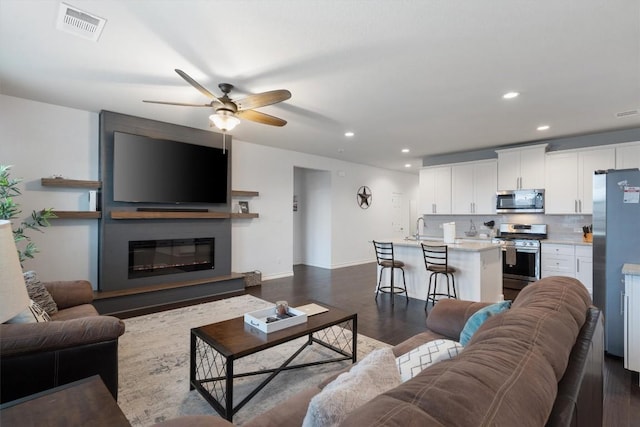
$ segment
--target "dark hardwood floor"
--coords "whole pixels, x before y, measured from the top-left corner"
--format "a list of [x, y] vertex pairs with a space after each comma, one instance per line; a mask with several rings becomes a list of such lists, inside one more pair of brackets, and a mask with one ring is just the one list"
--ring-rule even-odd
[[[267, 281], [261, 286], [247, 288], [247, 293], [269, 301], [287, 300], [291, 306], [301, 305], [312, 299], [347, 309], [355, 310], [358, 314], [358, 331], [364, 335], [394, 345], [425, 329], [425, 320], [424, 301], [412, 299], [407, 303], [404, 296], [396, 296], [394, 307], [390, 303], [390, 296], [381, 294], [376, 302], [374, 298], [376, 279], [376, 263], [362, 265], [331, 270], [305, 266], [294, 266], [294, 276]], [[604, 370], [605, 394], [603, 427], [640, 427], [640, 389], [638, 385], [638, 374], [625, 370], [621, 358], [606, 357]]]

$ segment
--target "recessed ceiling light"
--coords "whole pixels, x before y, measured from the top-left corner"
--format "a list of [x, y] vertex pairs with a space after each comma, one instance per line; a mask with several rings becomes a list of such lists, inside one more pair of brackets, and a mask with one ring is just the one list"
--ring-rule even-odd
[[513, 90], [512, 92], [508, 92], [503, 95], [503, 98], [506, 99], [511, 99], [515, 98], [519, 96], [519, 92], [515, 92]]
[[407, 163], [407, 164], [404, 165], [405, 168], [409, 168], [413, 165]]
[[346, 131], [344, 135], [347, 137], [353, 137], [355, 135], [354, 132], [350, 131], [347, 132]]
[[548, 130], [551, 127], [548, 125], [542, 125], [537, 127], [537, 130], [540, 131]]
[[406, 148], [405, 148], [400, 151], [403, 153], [409, 153], [410, 151], [410, 149]]

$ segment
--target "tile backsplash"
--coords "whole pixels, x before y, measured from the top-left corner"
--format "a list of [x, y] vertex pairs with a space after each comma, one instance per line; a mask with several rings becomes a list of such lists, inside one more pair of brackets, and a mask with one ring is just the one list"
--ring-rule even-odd
[[[495, 221], [494, 229], [497, 230], [500, 223], [548, 224], [548, 239], [561, 240], [569, 242], [581, 242], [583, 237], [582, 230], [582, 226], [592, 224], [592, 215], [555, 215], [533, 214], [503, 214], [501, 215], [424, 215], [425, 227], [421, 234], [432, 237], [443, 237], [443, 231], [440, 225], [447, 222], [456, 222], [456, 236], [463, 239], [465, 236], [464, 232], [470, 229], [472, 220], [478, 233], [490, 234], [490, 230], [482, 224], [491, 220]], [[415, 228], [411, 233], [415, 233]]]

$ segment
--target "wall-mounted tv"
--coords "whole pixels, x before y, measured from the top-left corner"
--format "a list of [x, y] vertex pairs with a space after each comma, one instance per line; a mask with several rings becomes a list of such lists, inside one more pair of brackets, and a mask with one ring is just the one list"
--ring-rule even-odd
[[114, 201], [119, 202], [178, 204], [227, 203], [227, 186], [228, 152], [218, 148], [168, 140], [158, 139], [114, 131], [113, 194]]

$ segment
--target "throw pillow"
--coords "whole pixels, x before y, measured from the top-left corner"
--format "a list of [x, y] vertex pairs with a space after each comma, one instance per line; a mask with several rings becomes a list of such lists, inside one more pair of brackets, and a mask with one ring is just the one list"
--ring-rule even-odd
[[30, 300], [30, 305], [26, 308], [20, 313], [7, 321], [6, 323], [34, 323], [47, 322], [51, 320], [50, 316], [35, 302], [32, 300]]
[[428, 367], [441, 361], [451, 359], [457, 356], [464, 348], [460, 343], [452, 340], [444, 339], [438, 339], [426, 343], [396, 358], [396, 362], [399, 370], [402, 382], [409, 380]]
[[346, 418], [349, 413], [380, 394], [401, 384], [399, 372], [396, 367], [395, 358], [390, 348], [376, 349], [364, 358], [349, 371], [342, 374], [333, 381], [325, 386], [323, 390], [311, 399], [302, 426], [307, 427], [321, 427], [336, 426]]
[[460, 335], [459, 343], [465, 347], [473, 335], [482, 324], [490, 317], [505, 311], [511, 307], [511, 300], [503, 301], [485, 307], [479, 310], [468, 319]]
[[28, 271], [23, 274], [29, 297], [45, 310], [48, 315], [55, 314], [58, 310], [57, 305], [50, 294], [45, 287], [39, 280], [35, 271]]

